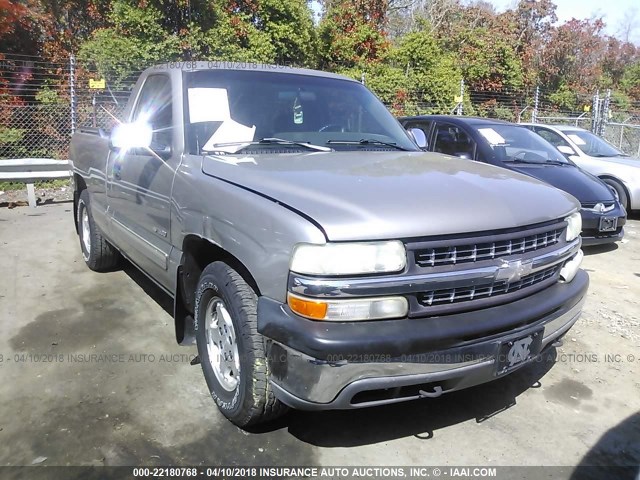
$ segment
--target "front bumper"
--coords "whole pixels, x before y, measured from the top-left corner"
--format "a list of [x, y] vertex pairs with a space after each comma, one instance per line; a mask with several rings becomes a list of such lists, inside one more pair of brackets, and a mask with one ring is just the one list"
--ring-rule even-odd
[[[582, 208], [580, 212], [582, 217], [582, 232], [581, 234], [583, 246], [589, 246], [616, 242], [621, 240], [624, 235], [624, 231], [623, 227], [626, 222], [626, 211], [616, 201], [616, 207], [611, 211], [603, 213], [595, 212], [589, 209]], [[602, 217], [617, 218], [617, 226], [616, 230], [610, 231], [599, 231], [600, 221]]]
[[399, 402], [424, 397], [419, 391], [447, 393], [496, 379], [496, 358], [503, 342], [520, 338], [532, 332], [543, 330], [542, 348], [547, 347], [569, 330], [579, 317], [588, 287], [588, 275], [580, 270], [570, 283], [558, 283], [537, 293], [514, 302], [480, 310], [437, 317], [347, 323], [311, 321], [297, 316], [284, 305], [264, 297], [260, 298], [258, 306], [258, 329], [266, 338], [272, 389], [282, 402], [296, 408], [309, 410], [358, 408]]

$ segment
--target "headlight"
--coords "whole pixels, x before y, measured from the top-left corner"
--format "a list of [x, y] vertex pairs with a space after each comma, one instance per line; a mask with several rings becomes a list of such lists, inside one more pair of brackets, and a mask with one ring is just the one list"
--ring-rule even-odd
[[568, 223], [566, 234], [566, 239], [568, 243], [576, 239], [580, 235], [582, 228], [582, 218], [580, 213], [576, 212], [565, 219]]
[[353, 275], [373, 273], [396, 272], [403, 270], [406, 264], [406, 251], [401, 241], [387, 241], [385, 242], [349, 243], [328, 243], [323, 245], [309, 244], [299, 244], [295, 246], [292, 256], [290, 270], [297, 273], [313, 275]]
[[406, 298], [401, 296], [391, 297], [378, 297], [354, 299], [322, 299], [302, 297], [289, 293], [287, 299], [290, 308], [294, 312], [304, 317], [316, 320], [335, 321], [346, 321], [369, 320], [396, 318], [401, 318], [406, 316], [408, 312], [408, 302]]
[[619, 195], [616, 189], [609, 185], [607, 185], [610, 190], [612, 193], [616, 201], [619, 201]]

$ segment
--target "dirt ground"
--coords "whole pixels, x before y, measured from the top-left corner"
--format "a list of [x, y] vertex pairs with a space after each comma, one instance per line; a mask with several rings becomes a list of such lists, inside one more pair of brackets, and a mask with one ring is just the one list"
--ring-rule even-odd
[[[625, 241], [615, 246], [587, 250], [583, 265], [592, 280], [583, 315], [556, 352], [508, 377], [486, 385], [434, 399], [358, 411], [313, 413], [293, 412], [271, 427], [250, 433], [243, 432], [224, 419], [209, 396], [200, 368], [189, 364], [196, 348], [175, 345], [170, 300], [132, 267], [106, 274], [93, 273], [84, 265], [72, 222], [72, 203], [56, 202], [37, 207], [0, 208], [0, 444], [0, 465], [395, 465], [552, 465], [569, 466], [593, 464], [640, 465], [640, 221], [638, 216], [628, 222]], [[568, 467], [561, 476], [570, 477], [573, 469]]]

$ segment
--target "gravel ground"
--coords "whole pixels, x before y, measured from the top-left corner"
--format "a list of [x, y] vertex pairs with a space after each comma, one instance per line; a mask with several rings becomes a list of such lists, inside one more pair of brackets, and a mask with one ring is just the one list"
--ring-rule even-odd
[[312, 413], [292, 412], [275, 425], [249, 433], [236, 428], [220, 415], [210, 398], [199, 367], [188, 365], [195, 348], [175, 346], [170, 300], [132, 267], [102, 275], [89, 271], [83, 263], [72, 222], [72, 203], [57, 202], [36, 208], [0, 208], [0, 379], [0, 465], [293, 465], [562, 465], [544, 478], [577, 478], [572, 465], [640, 465], [640, 217], [629, 220], [624, 243], [587, 250], [583, 266], [590, 274], [591, 284], [583, 316], [569, 333], [563, 346], [543, 359], [495, 382], [434, 399], [358, 411]]

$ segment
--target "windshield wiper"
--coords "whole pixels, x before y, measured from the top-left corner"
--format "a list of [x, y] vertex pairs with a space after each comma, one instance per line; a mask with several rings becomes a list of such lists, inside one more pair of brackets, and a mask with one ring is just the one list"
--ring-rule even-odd
[[[325, 147], [309, 143], [310, 142], [300, 142], [277, 138], [271, 137], [267, 137], [256, 141], [239, 141], [220, 143], [213, 144], [212, 147], [217, 148], [227, 147], [239, 145], [244, 145], [240, 150], [241, 150], [249, 146], [264, 145], [288, 145], [304, 147], [311, 150], [325, 152], [335, 151], [331, 148]], [[206, 152], [217, 152], [217, 150], [202, 150]]]
[[329, 140], [326, 142], [327, 144], [346, 145], [382, 145], [394, 148], [399, 150], [406, 151], [410, 150], [401, 146], [400, 146], [395, 143], [391, 142], [387, 142], [375, 139], [363, 139], [359, 140]]

